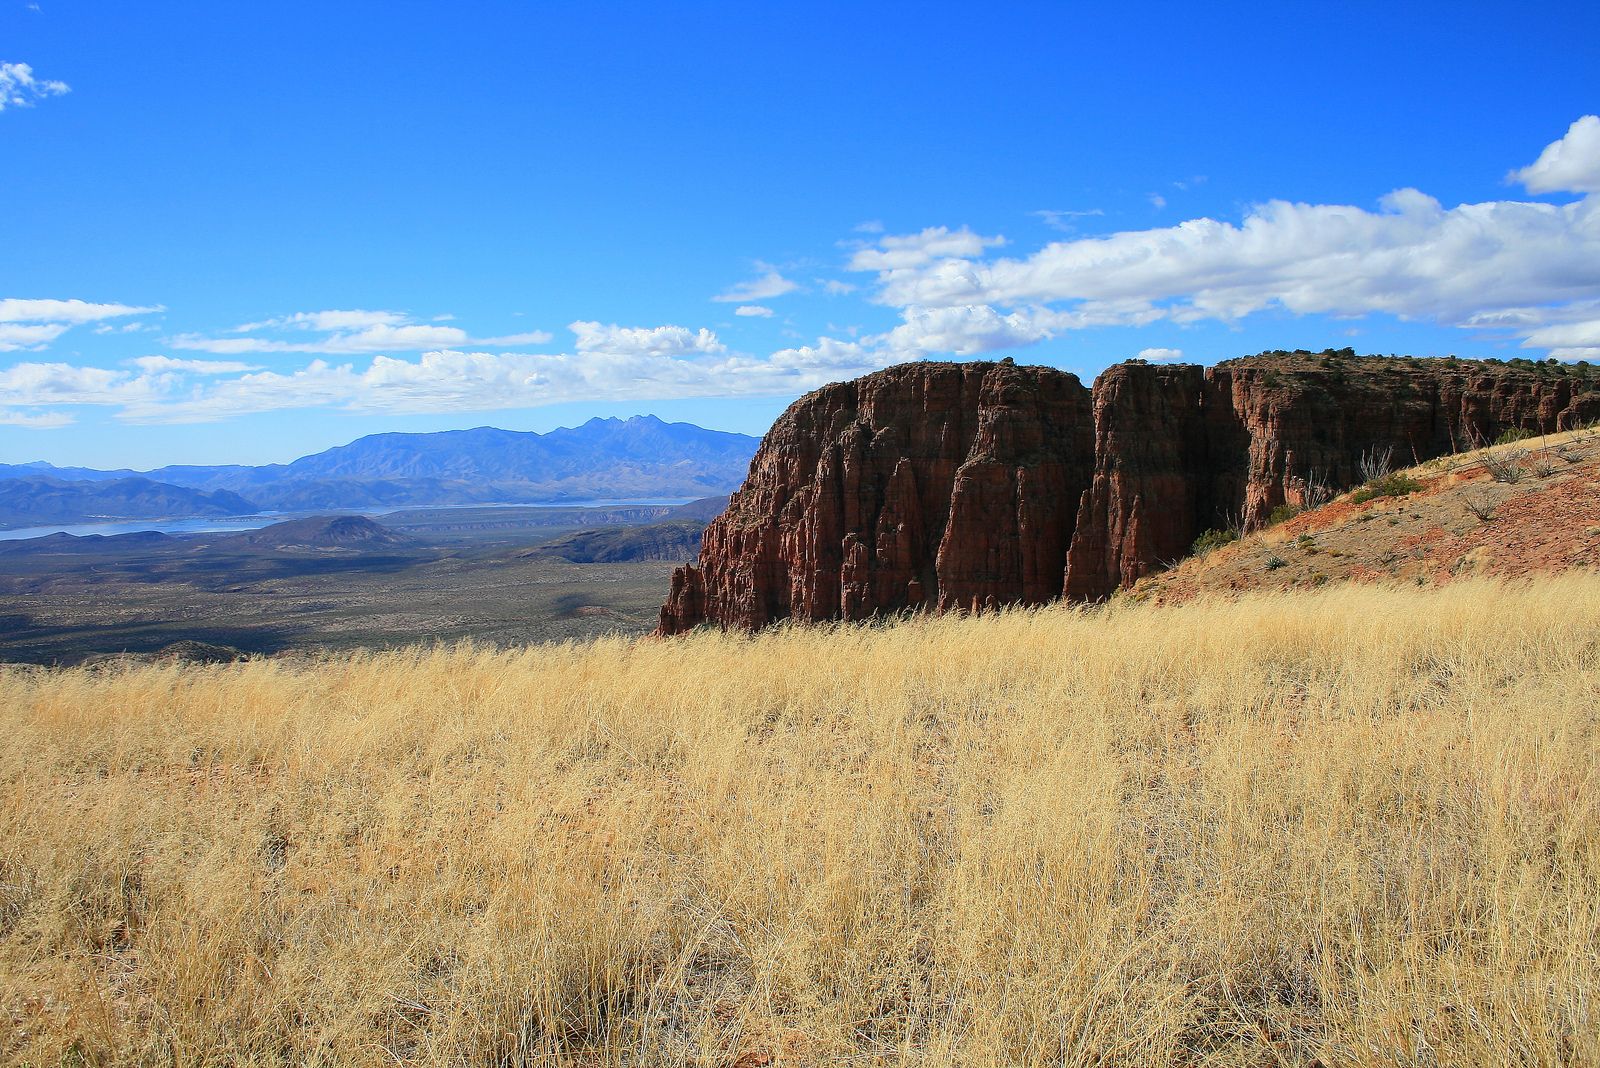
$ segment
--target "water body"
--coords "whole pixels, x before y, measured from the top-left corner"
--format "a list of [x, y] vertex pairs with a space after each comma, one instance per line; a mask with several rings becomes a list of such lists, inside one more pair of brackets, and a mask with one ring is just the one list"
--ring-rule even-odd
[[114, 535], [151, 531], [169, 534], [232, 533], [258, 529], [275, 523], [316, 515], [366, 515], [382, 521], [383, 516], [401, 512], [464, 510], [489, 508], [554, 509], [677, 506], [689, 503], [696, 498], [646, 498], [642, 499], [588, 499], [530, 504], [526, 502], [486, 504], [418, 505], [378, 512], [369, 510], [329, 509], [308, 512], [274, 513], [240, 516], [102, 521], [38, 526], [0, 530], [0, 541], [22, 540], [62, 533], [78, 536], [97, 535]]

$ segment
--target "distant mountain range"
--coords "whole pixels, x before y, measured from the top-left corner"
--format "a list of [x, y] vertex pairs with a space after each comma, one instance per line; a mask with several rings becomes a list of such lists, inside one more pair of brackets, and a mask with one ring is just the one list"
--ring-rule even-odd
[[55, 467], [44, 462], [0, 466], [0, 528], [97, 519], [134, 519], [478, 503], [556, 503], [589, 499], [698, 498], [730, 492], [742, 482], [759, 441], [754, 437], [636, 415], [628, 420], [595, 418], [582, 425], [541, 434], [484, 427], [457, 432], [376, 434], [289, 463], [258, 466], [170, 466], [144, 472]]
[[86, 518], [103, 516], [131, 519], [152, 519], [170, 517], [210, 517], [249, 514], [258, 510], [249, 500], [227, 490], [209, 491], [168, 484], [141, 477], [115, 477], [99, 481], [74, 481], [38, 475], [15, 477], [0, 474], [0, 528], [81, 522]]

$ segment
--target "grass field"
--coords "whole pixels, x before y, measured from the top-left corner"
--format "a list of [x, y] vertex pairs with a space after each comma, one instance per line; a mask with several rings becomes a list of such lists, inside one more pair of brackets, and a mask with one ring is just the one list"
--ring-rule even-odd
[[1062, 608], [885, 626], [534, 647], [516, 653], [446, 648], [223, 666], [0, 671], [0, 1061], [22, 1064], [593, 1064], [1550, 1065], [1600, 1062], [1600, 575], [1581, 572], [1522, 585], [1467, 581], [1436, 589], [1353, 586], [1161, 607]]

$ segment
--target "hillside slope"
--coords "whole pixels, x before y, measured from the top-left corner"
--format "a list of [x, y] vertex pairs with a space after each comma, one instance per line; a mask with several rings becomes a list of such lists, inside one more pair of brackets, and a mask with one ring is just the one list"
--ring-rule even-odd
[[1180, 600], [1202, 593], [1315, 586], [1334, 581], [1412, 581], [1423, 585], [1476, 574], [1510, 577], [1600, 566], [1600, 428], [1520, 440], [1446, 457], [1386, 475], [1330, 502], [1180, 562], [1170, 570], [1148, 575], [1129, 591], [1134, 599]]
[[703, 632], [670, 641], [608, 639], [493, 652], [474, 644], [221, 665], [0, 672], [0, 1063], [15, 1064], [623, 1065], [733, 1068], [915, 1065], [921, 1068], [1600, 1064], [1593, 991], [1600, 988], [1600, 575], [1575, 573], [1525, 584], [1472, 580], [1431, 589], [1347, 586], [1163, 606], [1055, 607], [861, 627], [781, 628], [752, 637]]
[[576, 563], [609, 563], [629, 561], [662, 561], [681, 562], [691, 559], [698, 552], [706, 522], [694, 519], [677, 519], [643, 526], [613, 527], [576, 531], [519, 554], [526, 557], [557, 557]]

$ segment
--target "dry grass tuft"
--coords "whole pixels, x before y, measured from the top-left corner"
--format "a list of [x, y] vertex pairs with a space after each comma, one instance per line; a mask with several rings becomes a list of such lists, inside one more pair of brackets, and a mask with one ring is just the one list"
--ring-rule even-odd
[[1465, 581], [1439, 590], [1349, 587], [1166, 607], [1063, 608], [878, 627], [541, 647], [509, 654], [458, 648], [233, 666], [0, 672], [0, 1062], [40, 1064], [758, 1064], [1096, 1065], [1596, 1064], [1600, 1056], [1600, 575], [1578, 573], [1514, 586]]

